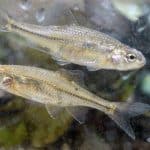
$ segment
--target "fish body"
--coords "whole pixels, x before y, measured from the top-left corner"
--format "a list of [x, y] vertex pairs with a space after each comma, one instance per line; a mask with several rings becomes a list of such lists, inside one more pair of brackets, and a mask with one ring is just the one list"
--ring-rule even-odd
[[[93, 94], [87, 90], [86, 90], [79, 85], [72, 79], [69, 76], [66, 72], [67, 71], [49, 71], [39, 68], [31, 67], [27, 66], [11, 65], [0, 65], [0, 71], [3, 75], [6, 74], [6, 81], [8, 76], [11, 80], [12, 78], [12, 83], [8, 86], [3, 86], [0, 88], [4, 88], [4, 90], [7, 90], [12, 93], [32, 100], [37, 101], [44, 104], [49, 103], [53, 105], [66, 106], [86, 106], [90, 107], [91, 105], [91, 101], [93, 104], [94, 100], [97, 104], [103, 100]], [[105, 102], [104, 100], [103, 106], [107, 106], [109, 102]], [[5, 82], [5, 76], [4, 78], [4, 84]]]
[[104, 99], [97, 96], [85, 89], [72, 79], [68, 72], [64, 71], [50, 71], [39, 68], [25, 66], [13, 65], [0, 65], [0, 89], [2, 89], [13, 94], [23, 97], [27, 99], [41, 103], [45, 105], [50, 115], [52, 116], [60, 109], [65, 109], [72, 114], [73, 117], [76, 118], [73, 109], [80, 107], [88, 107], [96, 109], [102, 111], [106, 114], [118, 124], [120, 128], [122, 128], [130, 137], [135, 138], [134, 133], [129, 123], [129, 118], [139, 115], [145, 112], [150, 110], [150, 106], [146, 104], [140, 103], [134, 103], [129, 105], [125, 103], [111, 102], [107, 101]]
[[0, 12], [0, 20], [2, 20], [1, 28], [9, 32], [17, 33], [22, 36], [36, 44], [41, 51], [50, 55], [61, 64], [67, 64], [72, 63], [80, 65], [85, 66], [90, 70], [93, 71], [101, 69], [127, 70], [137, 69], [143, 67], [146, 62], [145, 58], [141, 52], [128, 46], [123, 44], [119, 41], [101, 32], [84, 27], [74, 25], [56, 26], [41, 26], [19, 22], [18, 22], [9, 17], [5, 13]]

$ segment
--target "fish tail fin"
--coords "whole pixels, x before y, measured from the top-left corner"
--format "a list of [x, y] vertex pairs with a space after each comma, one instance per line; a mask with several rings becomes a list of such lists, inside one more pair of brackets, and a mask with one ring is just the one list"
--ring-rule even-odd
[[127, 103], [113, 102], [113, 103], [115, 107], [114, 111], [105, 111], [106, 114], [121, 128], [124, 132], [128, 134], [128, 136], [132, 138], [133, 139], [135, 139], [135, 135], [133, 130], [130, 124], [130, 118], [140, 115], [148, 111], [150, 111], [150, 105], [138, 102], [132, 103]]
[[8, 13], [2, 10], [0, 10], [0, 30], [5, 32], [9, 31], [9, 29], [13, 21], [13, 20], [8, 14]]

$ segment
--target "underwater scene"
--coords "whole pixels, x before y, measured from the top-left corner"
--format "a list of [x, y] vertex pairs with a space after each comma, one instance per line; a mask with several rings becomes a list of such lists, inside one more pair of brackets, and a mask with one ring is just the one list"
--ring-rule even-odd
[[150, 0], [10, 0], [0, 0], [0, 150], [104, 150], [150, 150]]

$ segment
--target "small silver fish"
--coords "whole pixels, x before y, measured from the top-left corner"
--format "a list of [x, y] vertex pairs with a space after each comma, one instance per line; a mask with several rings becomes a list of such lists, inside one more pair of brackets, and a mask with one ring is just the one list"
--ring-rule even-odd
[[146, 62], [145, 58], [141, 52], [135, 49], [130, 47], [123, 44], [117, 40], [103, 33], [87, 28], [79, 26], [74, 25], [56, 26], [41, 26], [30, 24], [18, 22], [14, 20], [10, 17], [1, 11], [0, 12], [0, 26], [1, 30], [3, 30], [16, 33], [24, 37], [38, 46], [39, 50], [52, 56], [59, 64], [63, 65], [67, 64], [72, 63], [80, 65], [85, 66], [91, 71], [95, 71], [101, 69], [106, 69], [123, 70], [121, 71], [129, 70], [138, 69], [144, 66]]
[[65, 70], [61, 71], [50, 71], [34, 67], [21, 66], [17, 65], [0, 65], [0, 89], [2, 89], [13, 94], [23, 97], [30, 100], [45, 104], [46, 107], [51, 117], [56, 118], [57, 114], [61, 112], [62, 109], [66, 109], [74, 118], [80, 122], [82, 122], [85, 120], [82, 118], [77, 116], [78, 111], [80, 106], [80, 111], [85, 107], [90, 107], [102, 111], [115, 121], [119, 127], [125, 131], [131, 138], [135, 139], [134, 133], [129, 123], [129, 118], [139, 115], [145, 112], [150, 110], [150, 105], [145, 104], [141, 103], [131, 103], [131, 104], [116, 102], [110, 102], [106, 100], [95, 95], [82, 87], [76, 82], [74, 81], [74, 77], [72, 73], [66, 72]]

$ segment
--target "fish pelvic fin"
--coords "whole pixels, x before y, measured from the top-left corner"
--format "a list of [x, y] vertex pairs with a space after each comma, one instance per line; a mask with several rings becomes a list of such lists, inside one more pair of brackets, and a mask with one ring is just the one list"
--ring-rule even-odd
[[130, 124], [130, 118], [143, 114], [148, 111], [150, 111], [150, 105], [138, 102], [132, 103], [125, 103], [113, 102], [114, 106], [116, 106], [116, 107], [113, 111], [110, 109], [112, 111], [107, 111], [105, 112], [119, 127], [130, 137], [134, 140], [135, 140], [135, 135], [133, 130]]
[[2, 10], [0, 10], [0, 31], [4, 32], [8, 32], [11, 27], [11, 24], [15, 21], [12, 19], [11, 18], [8, 14], [8, 13]]

